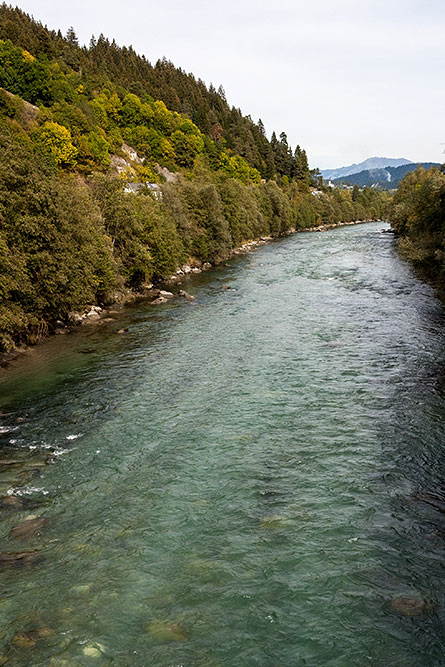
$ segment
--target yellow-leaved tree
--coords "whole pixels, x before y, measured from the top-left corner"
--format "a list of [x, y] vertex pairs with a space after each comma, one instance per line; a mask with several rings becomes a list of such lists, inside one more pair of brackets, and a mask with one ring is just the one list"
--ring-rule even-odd
[[76, 147], [72, 143], [72, 139], [70, 131], [65, 127], [55, 122], [46, 122], [38, 132], [38, 141], [44, 152], [49, 153], [54, 159], [59, 166], [74, 166], [76, 162], [76, 157], [78, 152]]

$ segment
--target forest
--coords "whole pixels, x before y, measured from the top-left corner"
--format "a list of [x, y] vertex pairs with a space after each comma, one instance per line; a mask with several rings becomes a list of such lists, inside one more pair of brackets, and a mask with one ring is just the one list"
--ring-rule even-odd
[[306, 153], [299, 145], [293, 151], [284, 132], [268, 140], [263, 126], [227, 104], [222, 87], [218, 91], [164, 60], [152, 65], [129, 47], [121, 47], [101, 36], [85, 48], [79, 45], [73, 29], [65, 36], [47, 29], [21, 11], [0, 5], [0, 350], [8, 351], [23, 343], [34, 343], [66, 320], [69, 312], [91, 304], [113, 303], [126, 291], [142, 292], [148, 283], [165, 279], [182, 264], [219, 263], [244, 242], [264, 236], [280, 236], [289, 230], [385, 216], [389, 196], [370, 188], [343, 190], [326, 188], [317, 172], [309, 170]]

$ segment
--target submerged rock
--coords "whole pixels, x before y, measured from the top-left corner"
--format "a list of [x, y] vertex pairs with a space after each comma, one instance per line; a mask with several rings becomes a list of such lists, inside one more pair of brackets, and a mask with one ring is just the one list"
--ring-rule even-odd
[[0, 553], [0, 569], [10, 567], [30, 566], [36, 564], [42, 560], [42, 556], [38, 550], [31, 550], [33, 551], [9, 552], [4, 552]]
[[105, 646], [99, 642], [95, 642], [88, 645], [83, 648], [83, 654], [88, 657], [92, 657], [97, 658], [101, 657], [105, 651]]
[[178, 295], [184, 298], [188, 301], [195, 301], [196, 299], [196, 297], [187, 293], [185, 290], [180, 290]]
[[396, 612], [405, 616], [413, 617], [421, 615], [431, 609], [432, 605], [424, 599], [411, 597], [399, 597], [391, 600], [391, 609]]
[[47, 639], [53, 635], [53, 630], [49, 627], [42, 627], [34, 629], [28, 631], [24, 631], [16, 634], [13, 639], [13, 644], [18, 647], [26, 649], [34, 648], [38, 641]]
[[29, 633], [23, 633], [19, 633], [14, 636], [13, 641], [14, 646], [25, 649], [30, 649], [35, 647], [37, 642], [36, 640], [29, 636]]
[[0, 499], [0, 506], [2, 509], [15, 510], [20, 510], [23, 508], [24, 504], [23, 500], [17, 496], [10, 495], [12, 496], [5, 496]]
[[122, 328], [117, 331], [118, 334], [123, 334], [129, 332], [129, 329], [127, 328]]
[[148, 632], [156, 639], [163, 642], [178, 641], [184, 641], [188, 639], [188, 637], [181, 625], [177, 622], [162, 621], [162, 620], [148, 622], [147, 628]]
[[259, 520], [261, 528], [265, 528], [274, 529], [292, 524], [292, 520], [289, 517], [277, 515], [271, 515], [263, 517]]
[[79, 595], [86, 595], [90, 593], [92, 586], [92, 584], [82, 584], [74, 586], [70, 589], [74, 594]]
[[17, 539], [27, 539], [35, 536], [40, 534], [41, 530], [49, 523], [49, 519], [42, 517], [30, 517], [11, 529], [10, 534], [11, 537]]
[[152, 301], [150, 304], [151, 305], [158, 305], [162, 304], [167, 303], [168, 299], [164, 297], [160, 296]]

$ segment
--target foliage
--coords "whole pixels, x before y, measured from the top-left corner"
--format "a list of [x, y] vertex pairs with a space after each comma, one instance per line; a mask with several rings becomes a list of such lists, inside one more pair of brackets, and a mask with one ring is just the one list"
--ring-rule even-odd
[[434, 167], [428, 170], [419, 166], [416, 170], [408, 173], [401, 182], [393, 199], [390, 211], [391, 225], [399, 237], [398, 242], [402, 255], [411, 261], [429, 275], [443, 289], [445, 282], [445, 173]]
[[57, 165], [70, 166], [74, 166], [75, 164], [78, 151], [72, 144], [70, 131], [65, 127], [54, 122], [46, 122], [40, 130], [36, 133], [37, 143], [38, 147], [44, 152], [52, 156]]

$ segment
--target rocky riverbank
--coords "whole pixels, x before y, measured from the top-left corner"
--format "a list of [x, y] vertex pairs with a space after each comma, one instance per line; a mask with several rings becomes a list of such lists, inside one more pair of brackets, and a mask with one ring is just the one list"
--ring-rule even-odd
[[[86, 305], [83, 310], [69, 312], [65, 321], [60, 320], [56, 322], [56, 328], [48, 335], [64, 335], [72, 333], [80, 326], [103, 325], [117, 320], [113, 317], [119, 314], [119, 310], [115, 310], [138, 300], [146, 300], [154, 306], [165, 304], [176, 296], [190, 302], [195, 301], [195, 297], [182, 290], [176, 293], [161, 289], [163, 285], [172, 286], [180, 286], [183, 280], [193, 275], [209, 270], [218, 264], [213, 265], [209, 262], [202, 262], [192, 258], [190, 262], [179, 267], [175, 273], [159, 284], [146, 284], [143, 290], [138, 292], [128, 289], [123, 290], [115, 294], [113, 302], [106, 306], [91, 304]], [[357, 220], [357, 221], [326, 224], [319, 226], [299, 229], [291, 228], [282, 236], [288, 236], [296, 233], [309, 232], [321, 232], [344, 226], [348, 226], [372, 222], [378, 222], [382, 220]], [[231, 251], [230, 256], [225, 259], [246, 254], [278, 238], [271, 236], [263, 236], [258, 239], [247, 241]], [[29, 346], [21, 346], [15, 350], [0, 354], [0, 367], [5, 367], [28, 351]], [[119, 329], [116, 333], [125, 333], [126, 329]], [[42, 336], [39, 342], [43, 341], [48, 336]]]

